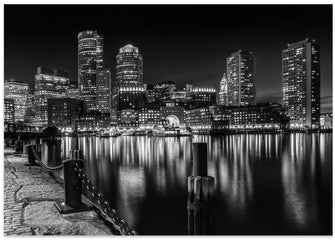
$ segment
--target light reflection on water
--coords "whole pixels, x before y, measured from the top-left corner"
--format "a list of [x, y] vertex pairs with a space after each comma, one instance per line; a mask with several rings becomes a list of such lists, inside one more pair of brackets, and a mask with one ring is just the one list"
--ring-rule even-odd
[[[128, 223], [132, 227], [141, 234], [187, 234], [187, 178], [191, 173], [192, 142], [208, 142], [208, 174], [215, 177], [216, 197], [214, 209], [214, 223], [210, 234], [331, 234], [332, 190], [332, 134], [299, 134], [277, 135], [233, 135], [221, 137], [202, 136], [173, 138], [146, 137], [148, 136], [110, 138], [84, 137], [80, 138], [80, 148], [84, 153], [85, 169], [90, 178]], [[71, 138], [65, 138], [63, 142], [63, 157], [68, 158], [68, 153], [71, 148]]]

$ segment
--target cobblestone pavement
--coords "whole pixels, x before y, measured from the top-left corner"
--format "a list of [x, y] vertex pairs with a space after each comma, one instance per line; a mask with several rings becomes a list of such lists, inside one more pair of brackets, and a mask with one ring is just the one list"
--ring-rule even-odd
[[63, 186], [52, 177], [38, 166], [25, 166], [24, 163], [27, 162], [27, 155], [15, 155], [12, 150], [6, 149], [4, 151], [4, 210], [4, 234], [7, 235], [101, 235], [112, 235], [111, 231], [103, 222], [94, 211], [64, 215], [59, 214], [54, 205], [54, 201], [58, 199], [62, 199], [64, 195]]

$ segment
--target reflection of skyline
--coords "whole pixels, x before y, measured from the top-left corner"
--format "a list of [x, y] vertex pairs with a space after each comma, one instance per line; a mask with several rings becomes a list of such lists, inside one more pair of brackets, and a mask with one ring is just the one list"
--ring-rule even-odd
[[[331, 140], [327, 134], [253, 135], [233, 135], [222, 137], [199, 136], [192, 141], [202, 141], [208, 143], [208, 174], [215, 178], [218, 214], [227, 214], [219, 217], [229, 218], [233, 217], [233, 222], [227, 224], [241, 224], [243, 233], [243, 226], [255, 224], [250, 222], [253, 216], [271, 217], [276, 213], [277, 229], [295, 228], [303, 232], [316, 231], [320, 228], [326, 206], [319, 206], [327, 195], [328, 184], [331, 177], [330, 158], [328, 148]], [[86, 168], [90, 177], [107, 198], [121, 211], [121, 215], [131, 223], [135, 229], [140, 231], [144, 220], [160, 219], [164, 214], [180, 217], [179, 224], [183, 225], [183, 210], [176, 209], [185, 209], [187, 196], [187, 178], [191, 173], [191, 138], [130, 137], [109, 138], [80, 137], [80, 148], [83, 149]], [[66, 138], [63, 144], [67, 149], [71, 148], [70, 138]], [[261, 204], [262, 199], [275, 202]], [[163, 208], [157, 211], [156, 207]]]

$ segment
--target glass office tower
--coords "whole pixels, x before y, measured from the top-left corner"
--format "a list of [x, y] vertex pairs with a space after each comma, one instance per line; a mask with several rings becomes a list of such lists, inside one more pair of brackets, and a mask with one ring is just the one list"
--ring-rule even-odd
[[87, 106], [87, 110], [97, 110], [97, 71], [103, 68], [103, 36], [98, 35], [97, 31], [92, 31], [89, 30], [78, 33], [78, 81], [79, 95], [82, 100], [84, 100]]
[[254, 103], [255, 95], [255, 60], [252, 52], [247, 52], [239, 50], [239, 51], [234, 53], [229, 57], [227, 59], [227, 69], [228, 91], [228, 105], [244, 106], [249, 105]]
[[320, 49], [318, 44], [314, 41], [307, 39], [302, 41], [287, 45], [287, 48], [282, 51], [282, 69], [283, 91], [283, 102], [286, 114], [290, 117], [291, 128], [302, 128], [306, 127], [311, 128], [318, 128], [320, 123]]

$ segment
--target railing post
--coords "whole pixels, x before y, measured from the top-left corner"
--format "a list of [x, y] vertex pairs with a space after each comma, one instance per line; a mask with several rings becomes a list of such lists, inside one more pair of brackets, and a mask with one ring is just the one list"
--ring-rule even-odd
[[208, 234], [210, 230], [211, 214], [211, 207], [213, 203], [214, 193], [214, 178], [207, 174], [207, 143], [193, 143], [193, 162], [192, 175], [188, 177], [188, 202], [187, 206], [188, 212], [188, 235], [197, 235]]
[[63, 161], [64, 181], [64, 186], [65, 194], [64, 201], [56, 201], [55, 205], [58, 210], [61, 214], [65, 214], [79, 212], [88, 211], [92, 210], [92, 207], [86, 205], [81, 201], [82, 189], [82, 181], [75, 169], [77, 166], [82, 169], [84, 164], [82, 160], [76, 159], [72, 159]]

